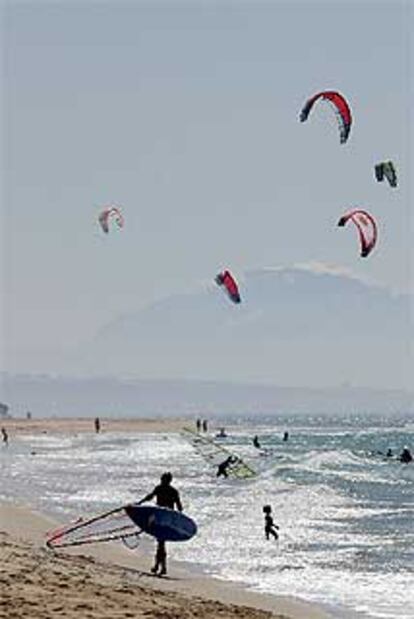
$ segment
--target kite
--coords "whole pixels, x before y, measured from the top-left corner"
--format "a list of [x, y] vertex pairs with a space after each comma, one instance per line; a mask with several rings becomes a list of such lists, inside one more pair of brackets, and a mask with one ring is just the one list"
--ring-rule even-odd
[[392, 161], [388, 161], [386, 162], [382, 162], [376, 165], [375, 166], [375, 177], [378, 182], [382, 182], [385, 176], [388, 181], [391, 187], [397, 187], [397, 176], [396, 172], [395, 167]]
[[377, 240], [377, 227], [375, 221], [371, 215], [363, 210], [356, 209], [349, 211], [342, 216], [338, 222], [338, 226], [344, 227], [350, 220], [354, 223], [358, 230], [361, 247], [361, 257], [367, 257], [374, 247]]
[[352, 121], [352, 117], [349, 105], [345, 99], [340, 93], [333, 91], [323, 91], [315, 95], [308, 100], [301, 111], [300, 116], [300, 121], [305, 123], [315, 102], [321, 99], [329, 102], [333, 107], [337, 117], [340, 135], [340, 142], [345, 143], [349, 137]]
[[216, 284], [220, 286], [224, 286], [229, 297], [234, 303], [238, 304], [242, 301], [239, 293], [238, 286], [235, 280], [229, 271], [225, 270], [217, 275], [215, 279]]
[[117, 224], [118, 228], [122, 228], [124, 224], [124, 220], [123, 216], [119, 207], [114, 206], [110, 206], [104, 208], [100, 214], [98, 219], [102, 229], [104, 233], [108, 234], [109, 230], [109, 222], [113, 219], [116, 224]]

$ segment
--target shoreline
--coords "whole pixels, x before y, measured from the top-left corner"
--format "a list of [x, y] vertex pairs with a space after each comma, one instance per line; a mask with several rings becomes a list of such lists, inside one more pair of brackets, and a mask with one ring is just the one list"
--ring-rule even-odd
[[[65, 433], [72, 434], [81, 434], [85, 433], [96, 434], [94, 423], [95, 417], [62, 418], [54, 417], [25, 419], [19, 418], [5, 418], [0, 420], [0, 425], [5, 428], [9, 435], [10, 441], [14, 435], [31, 434]], [[163, 432], [179, 432], [185, 426], [194, 425], [193, 420], [188, 418], [173, 417], [137, 418], [139, 419], [129, 418], [120, 419], [105, 417], [100, 417], [100, 422], [101, 428], [99, 433], [103, 434], [117, 432], [136, 432], [140, 433]]]
[[[70, 549], [58, 553], [46, 550], [44, 542], [45, 533], [59, 524], [49, 516], [14, 502], [0, 502], [0, 543], [6, 550], [6, 560], [3, 566], [6, 583], [10, 589], [14, 576], [24, 564], [40, 563], [42, 573], [37, 594], [30, 571], [23, 574], [18, 583], [19, 599], [29, 606], [35, 604], [37, 610], [32, 608], [30, 615], [13, 614], [13, 603], [12, 595], [6, 597], [2, 604], [8, 611], [7, 617], [20, 617], [45, 618], [59, 616], [73, 618], [81, 616], [92, 619], [110, 616], [105, 614], [105, 601], [112, 592], [118, 605], [117, 617], [161, 617], [177, 619], [181, 616], [212, 619], [216, 616], [231, 619], [333, 619], [334, 615], [330, 614], [318, 605], [287, 597], [253, 592], [236, 583], [222, 580], [204, 574], [196, 568], [170, 560], [169, 565], [169, 576], [165, 578], [154, 577], [149, 571], [152, 559], [148, 552], [130, 551], [116, 543], [96, 544]], [[69, 607], [74, 599], [79, 599], [79, 572], [82, 572], [82, 582], [91, 584], [85, 593], [89, 613], [57, 611], [54, 603], [56, 594], [64, 594]], [[148, 607], [142, 615], [137, 614], [137, 607], [143, 607], [142, 596], [147, 598]], [[42, 589], [44, 579], [48, 587], [57, 591], [49, 598]], [[107, 583], [108, 590], [101, 600], [98, 590], [102, 582]], [[154, 605], [159, 606], [158, 614], [148, 614]], [[125, 597], [118, 595], [120, 587], [125, 589]], [[171, 605], [182, 610], [169, 611]], [[136, 610], [131, 614], [130, 605]]]

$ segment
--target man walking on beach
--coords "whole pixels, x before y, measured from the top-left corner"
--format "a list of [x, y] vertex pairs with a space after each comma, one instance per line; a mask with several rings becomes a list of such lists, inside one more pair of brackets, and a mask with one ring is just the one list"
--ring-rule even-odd
[[[164, 472], [161, 476], [160, 481], [161, 483], [155, 487], [153, 491], [142, 499], [138, 504], [139, 505], [144, 502], [149, 501], [155, 498], [158, 506], [183, 511], [179, 493], [171, 484], [173, 477], [170, 472]], [[155, 559], [155, 563], [151, 571], [154, 574], [158, 574], [162, 576], [167, 574], [167, 563], [166, 542], [162, 540], [157, 540], [157, 547]]]

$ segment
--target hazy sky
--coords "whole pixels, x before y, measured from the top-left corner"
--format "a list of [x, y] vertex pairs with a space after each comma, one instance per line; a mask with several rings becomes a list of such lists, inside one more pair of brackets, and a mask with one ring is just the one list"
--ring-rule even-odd
[[[316, 261], [347, 267], [355, 274], [404, 292], [414, 289], [409, 259], [413, 240], [409, 183], [410, 128], [413, 124], [412, 61], [413, 4], [409, 2], [350, 2], [206, 1], [18, 2], [2, 2], [3, 108], [3, 167], [6, 173], [2, 194], [2, 368], [28, 371], [51, 370], [51, 359], [92, 336], [107, 321], [169, 294], [209, 284], [218, 270], [228, 265], [240, 277], [248, 269]], [[329, 106], [320, 105], [303, 125], [297, 120], [301, 108], [312, 93], [329, 88], [341, 91], [351, 104], [354, 120], [348, 144], [340, 145], [335, 117]], [[379, 223], [379, 246], [367, 260], [360, 260], [355, 230], [335, 228], [340, 215], [354, 205], [368, 209]], [[103, 236], [95, 222], [101, 206], [112, 201], [123, 206], [125, 229]], [[373, 164], [385, 159], [395, 160], [401, 182], [397, 191], [374, 181]]]

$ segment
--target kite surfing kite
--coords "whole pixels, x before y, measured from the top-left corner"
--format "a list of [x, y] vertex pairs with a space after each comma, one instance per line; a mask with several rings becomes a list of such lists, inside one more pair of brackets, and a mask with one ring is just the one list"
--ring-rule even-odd
[[338, 226], [344, 227], [349, 221], [352, 221], [358, 230], [361, 248], [361, 257], [367, 257], [374, 247], [377, 239], [377, 227], [375, 221], [371, 215], [363, 210], [356, 209], [349, 211], [342, 216], [338, 222]]
[[333, 91], [324, 91], [316, 94], [306, 102], [300, 114], [300, 121], [305, 123], [315, 103], [319, 100], [326, 101], [332, 105], [336, 114], [340, 135], [340, 142], [345, 143], [349, 137], [352, 121], [352, 117], [349, 105], [345, 99], [340, 93]]
[[118, 228], [122, 228], [124, 224], [124, 220], [123, 216], [119, 207], [113, 206], [108, 206], [103, 209], [99, 216], [99, 222], [104, 233], [108, 234], [109, 230], [109, 224], [112, 219], [118, 227]]
[[229, 271], [225, 270], [217, 275], [215, 279], [216, 284], [224, 287], [231, 301], [238, 305], [242, 301], [239, 293], [238, 286], [235, 280]]
[[96, 543], [120, 540], [128, 547], [132, 549], [138, 545], [138, 538], [143, 532], [161, 541], [185, 541], [190, 539], [197, 533], [197, 526], [191, 518], [180, 512], [166, 508], [154, 506], [142, 506], [138, 504], [129, 504], [85, 520], [80, 519], [50, 533], [46, 536], [46, 546], [52, 549]]
[[397, 187], [397, 176], [395, 167], [392, 161], [388, 161], [386, 162], [382, 162], [376, 165], [375, 166], [375, 177], [378, 182], [382, 182], [385, 176], [391, 187]]

